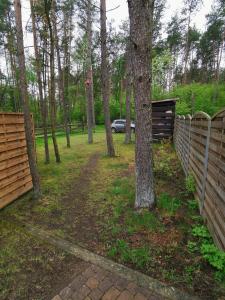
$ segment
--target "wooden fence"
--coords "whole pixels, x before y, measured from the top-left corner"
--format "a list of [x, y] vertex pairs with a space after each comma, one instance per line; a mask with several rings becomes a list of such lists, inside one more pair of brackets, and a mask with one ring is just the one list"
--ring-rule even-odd
[[[85, 131], [86, 129], [86, 125], [81, 123], [82, 122], [77, 122], [73, 124], [69, 124], [70, 132], [71, 133], [79, 132], [81, 131]], [[43, 137], [43, 128], [41, 127], [36, 127], [35, 130], [35, 136], [38, 137]], [[63, 125], [57, 125], [55, 129], [56, 131], [56, 133], [65, 133], [65, 126]], [[48, 135], [51, 136], [51, 128], [49, 125], [47, 128]]]
[[207, 223], [209, 229], [215, 241], [219, 247], [225, 250], [225, 109], [211, 118], [207, 114], [203, 112], [196, 113], [193, 117], [189, 116], [178, 116], [175, 121], [174, 141], [176, 149], [186, 175], [193, 174], [196, 182], [196, 195], [199, 202], [200, 211]]
[[32, 180], [29, 167], [26, 143], [24, 125], [24, 117], [22, 113], [0, 113], [0, 209], [19, 197], [20, 196], [31, 189], [32, 189]]
[[173, 137], [174, 124], [175, 114], [176, 100], [178, 99], [168, 99], [164, 100], [152, 101], [152, 129], [153, 139], [154, 141], [158, 141], [164, 139], [168, 139]]

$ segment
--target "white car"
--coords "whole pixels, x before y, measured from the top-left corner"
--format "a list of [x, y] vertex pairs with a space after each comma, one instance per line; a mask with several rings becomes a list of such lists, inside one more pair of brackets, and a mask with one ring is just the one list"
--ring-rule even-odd
[[[124, 132], [125, 132], [126, 128], [126, 120], [124, 119], [117, 119], [119, 120], [114, 120], [112, 124], [111, 125], [111, 129], [113, 133]], [[131, 130], [134, 134], [135, 130], [135, 124], [132, 120], [131, 122]]]

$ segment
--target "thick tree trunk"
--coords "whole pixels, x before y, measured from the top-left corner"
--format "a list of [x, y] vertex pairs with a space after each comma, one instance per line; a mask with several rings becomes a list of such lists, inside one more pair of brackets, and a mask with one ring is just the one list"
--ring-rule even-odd
[[86, 70], [86, 97], [87, 117], [88, 137], [88, 142], [89, 144], [93, 143], [93, 128], [94, 124], [93, 115], [94, 117], [93, 106], [94, 101], [93, 92], [93, 81], [92, 60], [92, 22], [91, 7], [92, 5], [91, 1], [92, 0], [88, 1], [86, 10], [87, 26], [86, 30], [87, 36], [87, 49]]
[[131, 57], [130, 44], [130, 40], [127, 48], [126, 57], [126, 124], [125, 143], [127, 144], [131, 143], [131, 103], [132, 89], [132, 85], [131, 66]]
[[34, 193], [34, 197], [37, 198], [40, 196], [40, 182], [37, 168], [35, 152], [33, 140], [32, 125], [31, 116], [29, 106], [29, 99], [28, 95], [26, 75], [25, 58], [24, 52], [23, 35], [22, 23], [21, 8], [21, 4], [20, 0], [14, 0], [14, 4], [16, 23], [17, 49], [18, 53], [19, 69], [20, 89], [22, 97], [23, 103], [24, 116], [25, 124], [25, 131], [27, 146], [27, 150], [29, 162], [30, 170], [32, 178]]
[[63, 78], [63, 73], [61, 65], [61, 61], [59, 45], [58, 33], [57, 30], [55, 12], [55, 1], [53, 0], [53, 7], [54, 5], [53, 13], [53, 17], [52, 22], [53, 20], [53, 25], [55, 41], [55, 46], [57, 54], [58, 73], [59, 79], [58, 83], [59, 87], [59, 90], [60, 104], [62, 99], [63, 106], [64, 118], [65, 133], [66, 132], [67, 147], [69, 148], [71, 147], [70, 138], [70, 131], [68, 113], [68, 108], [65, 99], [64, 87]]
[[52, 137], [55, 155], [56, 161], [58, 164], [60, 161], [60, 157], [56, 136], [56, 113], [55, 92], [55, 72], [54, 61], [55, 63], [54, 39], [51, 21], [49, 16], [51, 8], [48, 5], [47, 1], [45, 0], [45, 11], [47, 23], [49, 31], [50, 47], [50, 98], [50, 107], [51, 125]]
[[152, 116], [151, 93], [151, 68], [150, 64], [151, 60], [152, 44], [152, 28], [153, 10], [154, 4], [152, 0], [128, 0], [130, 23], [131, 46], [132, 60], [132, 67], [134, 82], [134, 93], [136, 117], [136, 145], [135, 150], [136, 172], [136, 193], [135, 208], [152, 208], [155, 203], [153, 180], [153, 168], [152, 145]]
[[40, 103], [41, 112], [42, 118], [42, 123], [44, 139], [45, 151], [45, 163], [49, 164], [50, 160], [49, 150], [48, 141], [47, 122], [47, 118], [46, 111], [44, 107], [43, 87], [42, 83], [41, 72], [41, 61], [37, 40], [36, 20], [36, 18], [34, 10], [34, 5], [33, 0], [30, 0], [31, 12], [32, 24], [33, 36], [35, 55], [36, 63], [35, 68], [36, 66], [36, 71], [38, 84]]
[[108, 154], [110, 157], [114, 157], [115, 153], [111, 128], [110, 114], [109, 103], [110, 94], [109, 75], [108, 53], [107, 48], [107, 40], [106, 19], [106, 2], [105, 0], [101, 0], [101, 9], [100, 7], [101, 15], [101, 73], [102, 89], [102, 93], [104, 112], [105, 124], [106, 134], [107, 146]]

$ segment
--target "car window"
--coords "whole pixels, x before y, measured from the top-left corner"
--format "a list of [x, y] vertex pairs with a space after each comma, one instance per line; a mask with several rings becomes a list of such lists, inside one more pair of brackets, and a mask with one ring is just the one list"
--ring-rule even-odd
[[123, 121], [117, 121], [114, 123], [119, 124], [125, 125], [124, 124], [126, 123]]

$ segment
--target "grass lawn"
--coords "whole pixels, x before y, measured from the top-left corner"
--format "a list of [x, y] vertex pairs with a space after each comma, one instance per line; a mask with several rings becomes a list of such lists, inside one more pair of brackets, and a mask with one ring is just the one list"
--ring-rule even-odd
[[[189, 182], [185, 182], [182, 170], [172, 145], [166, 143], [154, 145], [154, 151], [155, 187], [157, 199], [157, 208], [151, 212], [146, 210], [134, 211], [135, 184], [134, 171], [134, 144], [127, 145], [123, 144], [124, 134], [118, 134], [114, 135], [117, 158], [107, 158], [106, 153], [103, 128], [99, 127], [96, 131], [93, 145], [87, 145], [87, 135], [79, 134], [71, 137], [72, 146], [70, 150], [65, 147], [65, 136], [59, 136], [58, 140], [60, 148], [62, 163], [55, 164], [53, 154], [50, 165], [44, 165], [44, 153], [43, 142], [42, 138], [37, 138], [37, 157], [41, 178], [43, 197], [38, 201], [33, 201], [29, 193], [13, 203], [0, 212], [1, 220], [20, 221], [35, 225], [51, 232], [60, 237], [85, 247], [90, 250], [141, 271], [160, 280], [206, 299], [224, 299], [225, 259], [222, 253], [216, 250], [199, 214], [197, 205], [191, 192], [193, 185], [190, 178]], [[57, 272], [60, 268], [65, 279], [70, 276], [77, 259], [72, 258], [64, 253], [37, 241], [17, 229], [16, 225], [10, 225], [4, 221], [0, 221], [0, 282], [4, 284], [0, 291], [0, 299], [26, 299], [28, 283], [33, 281], [38, 287], [33, 290], [32, 299], [49, 299], [49, 293], [42, 291], [52, 289], [57, 281]], [[71, 264], [71, 272], [65, 267]]]

